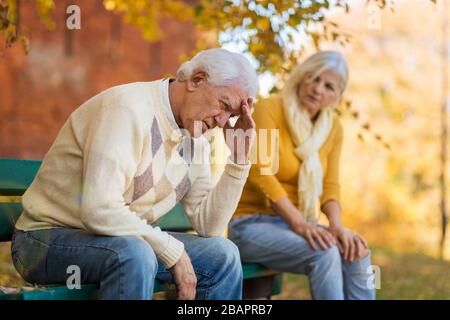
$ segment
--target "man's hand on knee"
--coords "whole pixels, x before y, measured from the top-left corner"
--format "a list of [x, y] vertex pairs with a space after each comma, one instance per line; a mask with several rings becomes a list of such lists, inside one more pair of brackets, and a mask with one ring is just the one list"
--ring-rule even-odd
[[197, 279], [190, 259], [185, 250], [179, 260], [170, 270], [172, 274], [176, 288], [177, 292], [177, 300], [194, 300], [196, 293], [196, 289]]

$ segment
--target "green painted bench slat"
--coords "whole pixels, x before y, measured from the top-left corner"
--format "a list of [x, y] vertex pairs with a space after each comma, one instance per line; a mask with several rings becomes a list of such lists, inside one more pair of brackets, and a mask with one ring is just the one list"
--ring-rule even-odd
[[[29, 291], [23, 291], [18, 293], [8, 294], [4, 294], [0, 293], [0, 300], [92, 300], [97, 298], [97, 294], [98, 286], [94, 284], [86, 284], [82, 285], [80, 289], [69, 289], [65, 286], [54, 285], [46, 287], [40, 287], [39, 290]], [[154, 287], [154, 292], [160, 292], [169, 290], [172, 286], [162, 283], [156, 279]]]
[[[19, 217], [22, 212], [22, 208], [21, 203], [9, 203], [11, 202], [1, 203], [0, 201], [0, 241], [10, 241], [14, 228], [15, 223]], [[177, 204], [173, 209], [160, 220], [157, 224], [162, 229], [169, 231], [183, 231], [193, 229], [181, 205]]]
[[157, 223], [160, 228], [167, 231], [182, 231], [191, 230], [192, 226], [187, 217], [182, 206], [178, 203], [172, 210], [161, 218]]
[[98, 285], [91, 284], [87, 285], [82, 285], [80, 289], [73, 289], [71, 290], [64, 286], [51, 286], [39, 289], [35, 291], [23, 291], [18, 293], [8, 294], [0, 294], [0, 300], [91, 300], [96, 298], [97, 286]]
[[22, 211], [22, 207], [20, 203], [0, 203], [0, 242], [5, 241], [10, 241], [14, 228], [15, 223], [19, 217]]
[[22, 195], [29, 186], [33, 180], [41, 165], [41, 161], [35, 160], [28, 160], [6, 159], [0, 159], [0, 195]]

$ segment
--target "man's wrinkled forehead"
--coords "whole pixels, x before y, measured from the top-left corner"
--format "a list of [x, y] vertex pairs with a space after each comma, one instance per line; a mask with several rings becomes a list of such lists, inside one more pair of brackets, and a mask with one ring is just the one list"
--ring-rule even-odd
[[241, 113], [241, 106], [249, 103], [248, 102], [249, 97], [247, 93], [241, 87], [237, 86], [232, 86], [234, 87], [229, 87], [225, 90], [221, 96], [221, 99], [228, 103], [233, 111], [233, 115], [240, 115]]

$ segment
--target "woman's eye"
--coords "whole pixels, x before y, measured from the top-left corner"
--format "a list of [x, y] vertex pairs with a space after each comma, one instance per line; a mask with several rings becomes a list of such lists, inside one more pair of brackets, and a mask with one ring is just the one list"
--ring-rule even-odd
[[332, 90], [330, 91], [334, 91], [334, 87], [331, 85], [327, 85], [327, 87], [326, 85], [327, 89]]

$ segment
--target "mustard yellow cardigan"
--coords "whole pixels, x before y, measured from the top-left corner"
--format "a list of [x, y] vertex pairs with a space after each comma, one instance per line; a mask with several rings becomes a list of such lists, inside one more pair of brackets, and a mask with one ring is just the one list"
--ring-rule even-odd
[[[298, 193], [297, 189], [299, 169], [301, 162], [294, 152], [294, 145], [289, 132], [288, 125], [285, 119], [281, 96], [273, 95], [268, 98], [258, 101], [255, 105], [253, 116], [256, 123], [257, 135], [255, 146], [262, 140], [260, 129], [267, 129], [266, 139], [268, 146], [260, 152], [265, 156], [260, 157], [252, 166], [234, 217], [245, 214], [261, 213], [266, 214], [274, 214], [269, 206], [271, 202], [276, 202], [287, 195], [294, 205], [298, 207]], [[330, 199], [340, 202], [339, 161], [343, 138], [343, 130], [338, 116], [334, 114], [332, 128], [329, 136], [319, 151], [319, 155], [324, 173], [323, 186], [323, 193], [320, 201], [322, 205]], [[262, 174], [261, 168], [266, 170], [271, 167], [275, 169], [276, 158], [276, 152], [270, 153], [272, 142], [268, 129], [279, 129], [279, 152], [278, 171], [272, 174]], [[270, 161], [264, 161], [266, 157]]]

